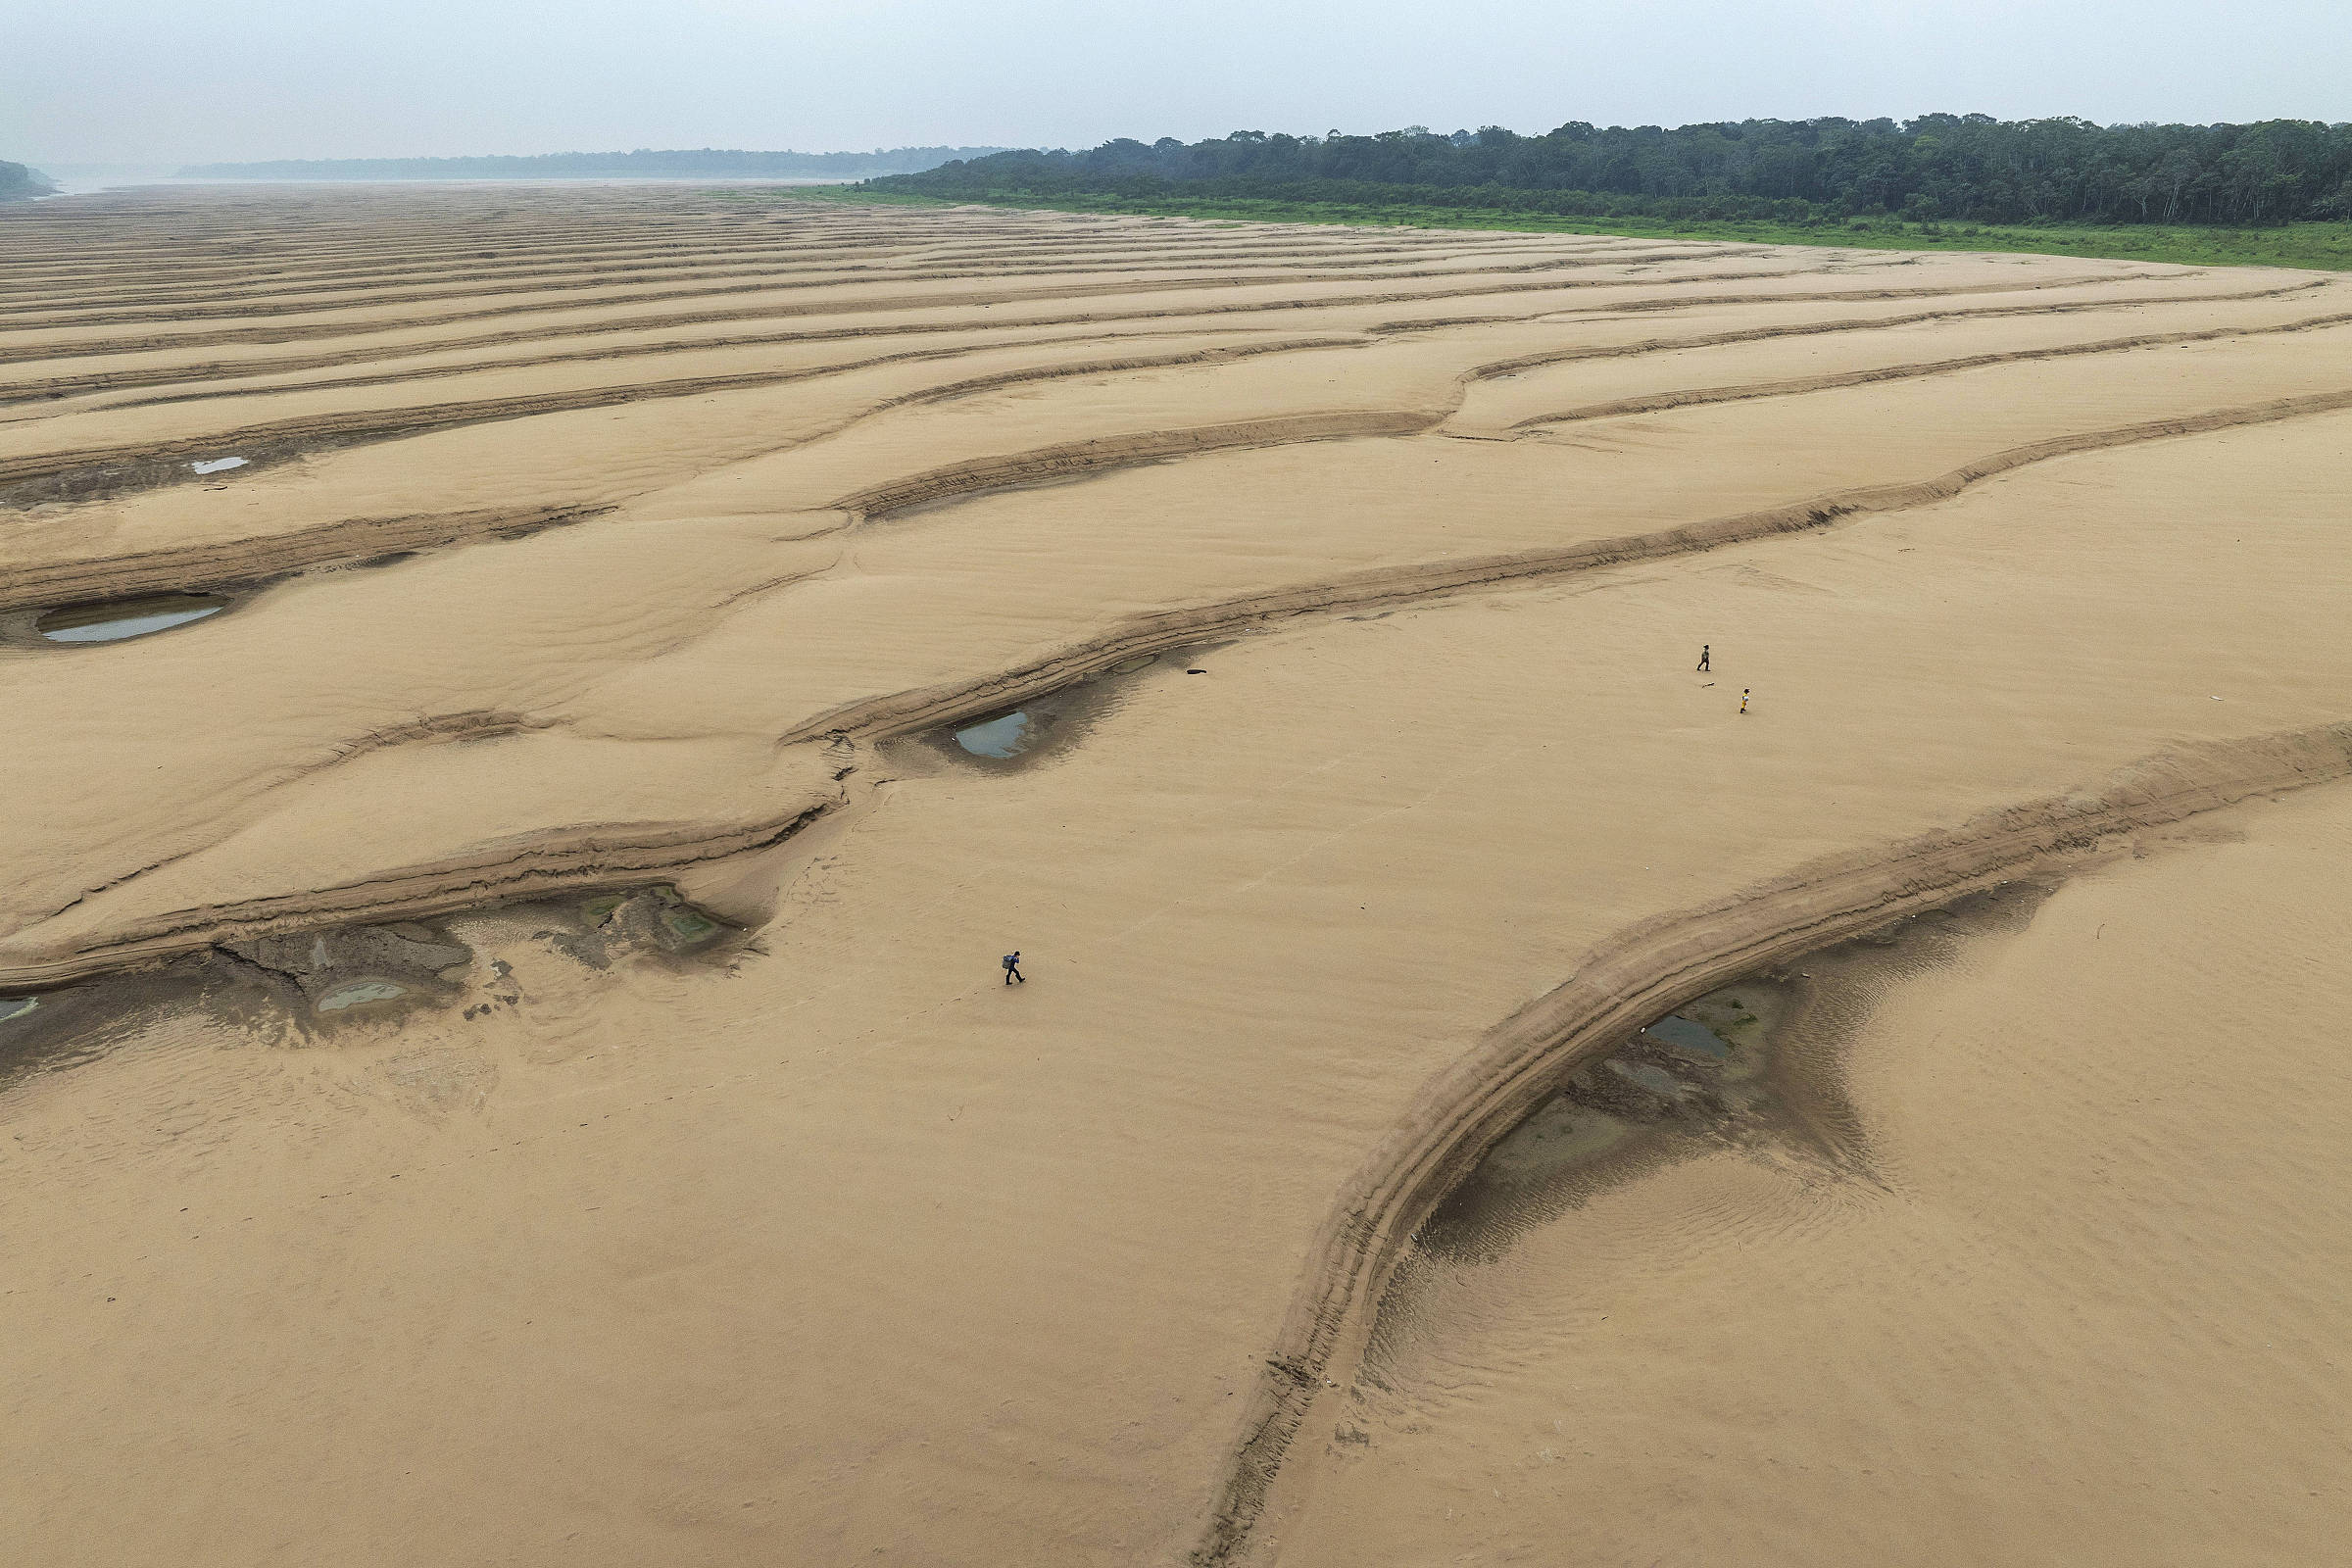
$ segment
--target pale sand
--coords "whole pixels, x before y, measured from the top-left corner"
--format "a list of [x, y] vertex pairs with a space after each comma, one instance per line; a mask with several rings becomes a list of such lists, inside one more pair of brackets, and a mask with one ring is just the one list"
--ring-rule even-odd
[[[2118, 837], [2287, 786], [2318, 811], [2351, 765], [2339, 500], [2352, 461], [2352, 295], [2309, 273], [951, 213], [768, 212], [676, 194], [181, 193], [80, 207], [107, 244], [0, 225], [45, 321], [0, 338], [22, 375], [65, 395], [4, 410], [1, 606], [14, 611], [0, 975], [18, 987], [76, 977], [98, 1023], [10, 1091], [7, 1517], [42, 1561], [1175, 1561], [1190, 1552], [1363, 1556], [1391, 1518], [1423, 1557], [1550, 1539], [1547, 1502], [1446, 1536], [1447, 1494], [1508, 1446], [1483, 1407], [1331, 1464], [1387, 1268], [1431, 1202], [1572, 1063], [1719, 979], [2005, 876], [2103, 866]], [[442, 914], [477, 951], [461, 1000], [304, 1037], [259, 1001], [233, 1013], [109, 974], [221, 941]], [[639, 956], [586, 969], [538, 935], [577, 917], [495, 905], [662, 880], [756, 931], [714, 963]], [[899, 735], [995, 713], [1133, 655], [1247, 635], [1106, 681], [1018, 767], [989, 769]], [[42, 647], [26, 617], [63, 598], [169, 585], [248, 595], [203, 624], [110, 648]], [[1503, 1301], [1427, 1324], [1434, 1359], [1495, 1331], [1543, 1340], [1513, 1399], [1544, 1399], [1580, 1375], [1583, 1340]], [[71, 499], [142, 443], [224, 456], [266, 428], [253, 471]], [[2249, 1456], [2213, 1509], [2248, 1539], [2305, 1528]], [[270, 272], [196, 243], [143, 271], [134, 245], [270, 223]], [[1988, 1467], [2033, 1465], [2048, 1434], [2023, 1413], [1971, 1435]], [[1849, 1538], [1791, 1491], [1788, 1561], [1833, 1558]], [[702, 276], [792, 241], [804, 288]], [[2245, 1041], [2249, 974], [2228, 967], [2193, 1002]], [[1680, 1549], [1628, 1496], [1607, 1552]], [[1864, 1107], [1916, 1122], [1944, 1100], [1861, 1079]], [[2194, 1307], [2250, 1334], [2270, 1309], [2255, 1284]], [[2285, 1204], [2331, 1174], [2282, 1152], [2264, 1193]], [[1728, 1263], [1712, 1315], [1776, 1335]], [[1661, 1214], [1705, 1165], [1672, 1170], [1617, 1200]], [[2258, 952], [2284, 918], [2232, 904], [2227, 937]], [[1531, 1241], [1511, 1264], [1528, 1298], [1564, 1297]], [[1755, 1357], [1720, 1371], [1769, 1399], [1788, 1365]], [[2109, 1346], [2118, 1365], [2166, 1376], [2161, 1339]], [[1879, 1353], [1948, 1366], [1952, 1340], [1925, 1333]], [[711, 342], [725, 329], [841, 333], [792, 344]], [[1006, 995], [994, 956], [1018, 945], [1035, 982]], [[1771, 1262], [1798, 1282], [1825, 1265], [1793, 1240]], [[556, 281], [491, 275], [538, 254]]]
[[1422, 1271], [1341, 1443], [1319, 1443], [1320, 1484], [1282, 1559], [1298, 1565], [1432, 1562], [2324, 1563], [2338, 1558], [2348, 1495], [2345, 1246], [2352, 1210], [2336, 1172], [2348, 1114], [2341, 985], [2352, 800], [2327, 791], [2214, 817], [2215, 841], [2114, 866], [2064, 886], [2021, 930], [1964, 940], [1935, 959], [1903, 951], [1844, 980], [1839, 1056], [1866, 1142], [1860, 1169], [1838, 1175], [1774, 1148], [1704, 1156], [1609, 1189], [1525, 1235], [1501, 1260]]

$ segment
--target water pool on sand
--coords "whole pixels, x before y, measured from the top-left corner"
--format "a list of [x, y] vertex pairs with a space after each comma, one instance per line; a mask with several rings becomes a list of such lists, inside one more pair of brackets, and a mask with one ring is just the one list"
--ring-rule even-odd
[[317, 1004], [318, 1010], [324, 1012], [338, 1011], [371, 1003], [394, 1000], [408, 994], [409, 987], [388, 980], [370, 979], [340, 986], [323, 996]]
[[995, 759], [1009, 759], [1025, 751], [1032, 738], [1029, 734], [1031, 722], [1026, 710], [1016, 710], [997, 718], [956, 731], [954, 739], [968, 753]]
[[1729, 1056], [1730, 1044], [1703, 1024], [1677, 1014], [1670, 1014], [1647, 1026], [1646, 1032], [1663, 1040], [1675, 1047], [1719, 1059]]
[[210, 616], [226, 607], [226, 601], [209, 595], [167, 594], [106, 603], [66, 607], [41, 615], [35, 627], [46, 640], [62, 643], [90, 643], [122, 640], [155, 633]]

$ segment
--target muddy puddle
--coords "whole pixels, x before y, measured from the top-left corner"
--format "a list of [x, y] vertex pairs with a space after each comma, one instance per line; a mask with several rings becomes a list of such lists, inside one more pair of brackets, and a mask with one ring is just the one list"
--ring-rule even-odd
[[275, 1041], [284, 1034], [283, 1022], [273, 1017], [269, 999], [202, 956], [151, 969], [91, 980], [36, 995], [0, 996], [0, 1094], [40, 1075], [71, 1070], [152, 1036], [157, 1027], [176, 1015], [200, 1009], [230, 1017], [265, 1040]]
[[1212, 649], [1203, 645], [1160, 654], [1138, 654], [1119, 661], [1094, 674], [1008, 708], [951, 723], [905, 742], [963, 764], [993, 771], [1024, 765], [1059, 752], [1078, 742], [1095, 721], [1117, 706], [1133, 677], [1153, 669], [1184, 670]]
[[0, 1092], [34, 1074], [70, 1069], [145, 1036], [174, 1013], [198, 1009], [252, 1043], [282, 1046], [382, 1036], [416, 1014], [474, 1020], [530, 1004], [525, 975], [550, 962], [571, 971], [604, 971], [625, 960], [703, 970], [730, 964], [749, 935], [698, 907], [665, 884], [520, 904], [436, 921], [331, 927], [233, 942], [150, 967], [103, 976], [39, 994], [0, 996]]
[[1891, 986], [1924, 967], [1945, 962], [1969, 937], [2022, 927], [2048, 890], [2016, 883], [1725, 986], [1648, 1024], [1613, 1050], [1579, 1066], [1558, 1092], [1500, 1141], [1439, 1207], [1415, 1239], [1415, 1250], [1430, 1262], [1472, 1263], [1495, 1260], [1533, 1227], [1558, 1222], [1596, 1194], [1678, 1160], [1734, 1148], [1776, 1162], [1797, 1161], [1831, 1180], [1868, 1175], [1868, 1139], [1843, 1090], [1842, 1045]]
[[639, 954], [669, 957], [708, 956], [737, 930], [691, 904], [665, 884], [624, 892], [596, 894], [576, 904], [529, 906], [530, 910], [554, 917], [561, 924], [534, 930], [533, 937], [589, 967], [603, 969], [624, 955]]
[[41, 613], [32, 625], [40, 637], [52, 643], [82, 644], [113, 642], [147, 636], [204, 619], [227, 608], [228, 600], [205, 594], [163, 594], [119, 601], [64, 607]]
[[1125, 680], [1162, 662], [1152, 656], [1137, 656], [1091, 676], [1027, 701], [1018, 708], [986, 715], [975, 722], [948, 726], [927, 738], [932, 748], [968, 764], [997, 769], [1022, 765], [1076, 744], [1095, 721], [1114, 708]]

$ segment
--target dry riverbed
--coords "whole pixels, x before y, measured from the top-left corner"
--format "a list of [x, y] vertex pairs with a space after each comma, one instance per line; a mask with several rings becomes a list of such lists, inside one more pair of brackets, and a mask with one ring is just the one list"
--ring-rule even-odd
[[25, 1558], [53, 1563], [845, 1563], [2316, 1560], [2340, 1510], [2343, 1186], [2328, 1156], [2352, 732], [2341, 498], [2352, 471], [2352, 284], [2322, 274], [2088, 261], [739, 202], [660, 187], [110, 192], [0, 218], [0, 681], [11, 714], [0, 851], [6, 1517]]

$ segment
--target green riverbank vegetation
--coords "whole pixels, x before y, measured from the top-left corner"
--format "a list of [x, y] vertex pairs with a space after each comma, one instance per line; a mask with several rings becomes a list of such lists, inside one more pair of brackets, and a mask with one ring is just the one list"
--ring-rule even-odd
[[1494, 127], [1441, 135], [1419, 126], [1368, 136], [1302, 137], [1248, 131], [1199, 142], [1115, 140], [1086, 151], [1016, 151], [950, 163], [827, 193], [831, 199], [952, 202], [1250, 220], [1559, 231], [1880, 248], [2022, 251], [2166, 262], [2352, 270], [2352, 125], [2276, 120], [2249, 125], [2099, 125], [2075, 119], [2004, 122], [1982, 116], [1928, 115], [1913, 121], [1748, 121], [1674, 127], [1604, 127], [1573, 122], [1537, 137]]

